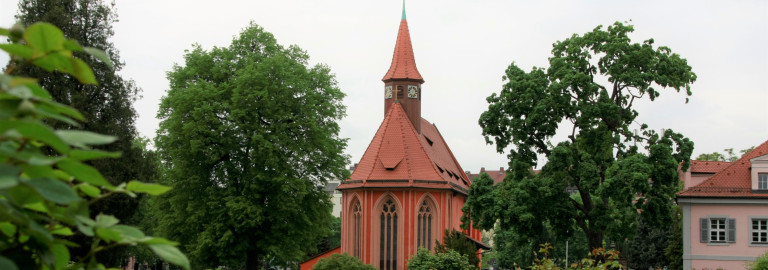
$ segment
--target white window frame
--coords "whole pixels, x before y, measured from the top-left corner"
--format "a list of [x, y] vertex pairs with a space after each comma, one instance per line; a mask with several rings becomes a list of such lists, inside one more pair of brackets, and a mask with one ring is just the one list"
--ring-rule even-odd
[[768, 173], [758, 173], [758, 190], [768, 190]]
[[[709, 218], [709, 243], [727, 243], [727, 218]], [[722, 241], [721, 239], [722, 236]]]
[[[749, 239], [750, 246], [768, 246], [768, 216], [749, 216], [750, 220], [749, 227], [750, 228]], [[765, 242], [755, 242], [753, 237], [755, 233], [761, 234], [766, 240]], [[760, 227], [766, 226], [765, 229], [759, 228], [755, 229], [754, 225], [755, 221], [762, 223]]]
[[[706, 231], [704, 231], [702, 227], [700, 233], [706, 233], [706, 242], [702, 239], [701, 243], [705, 243], [708, 245], [729, 245], [736, 242], [737, 236], [736, 229], [738, 225], [736, 224], [736, 220], [726, 215], [710, 215], [712, 216], [702, 217], [701, 220], [706, 220]], [[717, 239], [713, 240], [713, 232], [722, 232], [723, 234], [724, 240], [720, 240], [719, 233]], [[718, 221], [718, 227], [721, 220], [723, 223], [723, 228], [716, 228], [712, 228], [714, 221]]]

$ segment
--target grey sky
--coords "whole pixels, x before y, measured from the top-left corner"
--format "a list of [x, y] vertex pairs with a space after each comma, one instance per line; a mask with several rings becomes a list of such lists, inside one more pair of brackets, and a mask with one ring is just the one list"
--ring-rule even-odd
[[[575, 33], [582, 34], [601, 24], [608, 25], [616, 21], [631, 21], [636, 30], [632, 36], [634, 43], [653, 37], [656, 45], [667, 46], [687, 60], [698, 76], [690, 102], [685, 104], [685, 96], [668, 89], [656, 102], [646, 101], [636, 105], [640, 115], [639, 122], [648, 123], [653, 129], [670, 128], [683, 133], [696, 143], [695, 155], [733, 147], [737, 150], [759, 144], [768, 139], [768, 90], [765, 80], [768, 75], [768, 1], [505, 1], [499, 0], [465, 1], [450, 0], [438, 1], [411, 0], [407, 2], [407, 15], [417, 66], [424, 79], [422, 113], [424, 118], [436, 124], [463, 168], [475, 172], [482, 166], [490, 169], [507, 166], [506, 156], [495, 152], [495, 147], [485, 143], [476, 120], [487, 107], [485, 97], [500, 90], [503, 71], [513, 61], [523, 69], [546, 66], [552, 44]], [[168, 88], [165, 74], [175, 63], [183, 64], [183, 52], [196, 42], [206, 49], [227, 45], [251, 20], [274, 34], [282, 45], [296, 44], [308, 52], [312, 63], [324, 63], [330, 66], [344, 92], [348, 115], [341, 123], [341, 136], [350, 139], [347, 151], [353, 163], [358, 162], [383, 118], [382, 79], [390, 64], [401, 13], [401, 1], [319, 0], [285, 0], [281, 1], [235, 0], [204, 1], [176, 0], [125, 0], [116, 2], [120, 21], [116, 24], [114, 42], [126, 64], [121, 74], [136, 81], [143, 90], [143, 99], [135, 104], [140, 116], [136, 125], [143, 136], [153, 137], [159, 121], [155, 117], [160, 99]], [[0, 26], [9, 28], [16, 12], [16, 0], [0, 0]], [[1, 55], [0, 61], [5, 62], [8, 57]]]

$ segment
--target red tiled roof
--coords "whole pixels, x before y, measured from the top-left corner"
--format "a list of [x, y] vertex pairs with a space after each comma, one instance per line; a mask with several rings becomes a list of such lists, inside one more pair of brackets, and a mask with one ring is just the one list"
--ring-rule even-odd
[[395, 79], [402, 79], [415, 80], [423, 83], [424, 81], [417, 69], [413, 52], [407, 21], [402, 18], [400, 25], [391, 65], [388, 71], [385, 75], [382, 80], [386, 82]]
[[706, 161], [692, 160], [691, 162], [690, 169], [691, 173], [716, 173], [725, 168], [731, 164], [731, 162], [719, 161]]
[[339, 185], [338, 189], [343, 189], [363, 187], [420, 187], [456, 189], [465, 193], [468, 188], [468, 179], [435, 126], [422, 119], [422, 134], [417, 133], [400, 104], [394, 103], [382, 123], [354, 171], [348, 180]]
[[768, 154], [768, 140], [762, 144], [743, 156], [700, 184], [690, 188], [677, 194], [678, 197], [761, 197], [765, 198], [768, 197], [768, 193], [754, 193], [751, 189], [751, 164], [750, 159]]
[[493, 180], [494, 184], [497, 184], [503, 181], [506, 176], [506, 172], [503, 168], [503, 167], [499, 169], [501, 170], [485, 170], [483, 167], [479, 173], [475, 174], [470, 173], [469, 176], [471, 182], [475, 182], [474, 181], [478, 176], [484, 172], [488, 174]]

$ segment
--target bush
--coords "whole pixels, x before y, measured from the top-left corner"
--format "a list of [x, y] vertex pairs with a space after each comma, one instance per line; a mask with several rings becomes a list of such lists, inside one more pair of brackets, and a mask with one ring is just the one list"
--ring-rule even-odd
[[334, 254], [327, 258], [320, 259], [316, 265], [311, 269], [315, 270], [335, 270], [339, 269], [352, 270], [377, 270], [372, 266], [364, 263], [359, 259], [345, 253], [343, 254]]
[[445, 252], [438, 252], [435, 254], [430, 253], [430, 251], [424, 248], [419, 248], [416, 254], [410, 258], [407, 265], [409, 270], [459, 270], [476, 269], [476, 267], [470, 264], [467, 256], [450, 249], [445, 250]]
[[768, 270], [768, 252], [767, 252], [760, 257], [759, 256], [755, 262], [750, 264], [748, 269], [753, 270]]

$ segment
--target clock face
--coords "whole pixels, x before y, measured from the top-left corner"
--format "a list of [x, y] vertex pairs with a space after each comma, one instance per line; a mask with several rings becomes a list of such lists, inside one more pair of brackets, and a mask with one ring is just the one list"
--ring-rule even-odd
[[393, 97], [392, 90], [392, 86], [385, 86], [385, 99], [391, 99]]
[[418, 98], [418, 86], [414, 85], [409, 85], [408, 88], [408, 97], [411, 98]]

